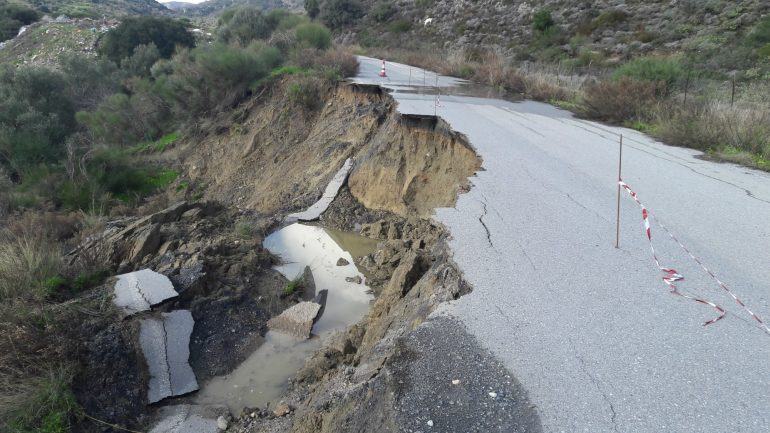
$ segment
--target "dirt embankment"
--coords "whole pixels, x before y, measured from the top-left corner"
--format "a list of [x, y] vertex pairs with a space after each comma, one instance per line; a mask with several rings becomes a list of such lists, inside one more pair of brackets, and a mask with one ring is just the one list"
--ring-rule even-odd
[[449, 130], [443, 121], [401, 115], [395, 111], [392, 99], [377, 87], [350, 85], [341, 85], [320, 96], [324, 101], [320, 110], [309, 111], [291, 102], [280, 87], [246, 113], [244, 121], [221, 128], [221, 132], [201, 138], [181, 149], [179, 155], [191, 181], [206, 185], [205, 197], [219, 200], [266, 214], [278, 213], [303, 208], [317, 199], [331, 177], [347, 158], [354, 158], [354, 167], [349, 178], [350, 192], [370, 210], [385, 210], [398, 215], [428, 217], [434, 208], [453, 204], [459, 191], [467, 187], [467, 179], [480, 167], [481, 162], [462, 136]]

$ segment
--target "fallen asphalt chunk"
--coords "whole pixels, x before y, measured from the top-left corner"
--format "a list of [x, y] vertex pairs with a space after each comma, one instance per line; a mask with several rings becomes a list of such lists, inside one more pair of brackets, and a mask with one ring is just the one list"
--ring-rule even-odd
[[148, 433], [217, 433], [222, 430], [218, 425], [220, 418], [226, 420], [229, 416], [229, 412], [225, 406], [178, 405], [173, 406], [167, 406], [160, 409], [159, 414], [160, 419]]
[[291, 335], [295, 337], [305, 339], [309, 338], [313, 324], [321, 309], [322, 305], [316, 302], [305, 301], [294, 305], [285, 310], [279, 315], [273, 318], [268, 321], [268, 328], [271, 330]]
[[146, 361], [150, 376], [147, 395], [149, 403], [154, 403], [168, 397], [183, 395], [198, 389], [198, 383], [189, 362], [189, 343], [194, 324], [191, 313], [187, 310], [177, 310], [169, 313], [162, 313], [160, 318], [150, 318], [141, 320], [140, 333], [140, 345]]
[[352, 159], [348, 158], [340, 169], [334, 176], [326, 188], [322, 196], [319, 200], [304, 211], [288, 215], [285, 219], [285, 222], [308, 221], [312, 221], [318, 219], [336, 197], [340, 189], [344, 184], [352, 167], [353, 163]]
[[118, 275], [114, 288], [114, 297], [113, 302], [118, 308], [122, 310], [125, 316], [129, 316], [144, 311], [150, 310], [152, 306], [156, 305], [168, 299], [178, 296], [170, 280], [165, 276], [148, 269], [144, 269], [139, 271]]

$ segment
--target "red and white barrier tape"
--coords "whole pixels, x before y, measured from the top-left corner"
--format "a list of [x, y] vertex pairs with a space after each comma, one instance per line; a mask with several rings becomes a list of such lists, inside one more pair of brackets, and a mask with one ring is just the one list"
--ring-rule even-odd
[[[725, 316], [726, 312], [723, 308], [710, 301], [680, 292], [676, 287], [675, 282], [684, 280], [684, 277], [675, 270], [671, 268], [663, 267], [660, 263], [651, 240], [651, 230], [649, 221], [652, 215], [639, 199], [636, 193], [624, 182], [620, 180], [619, 185], [626, 190], [634, 201], [638, 204], [641, 209], [645, 229], [645, 233], [648, 239], [653, 259], [656, 265], [663, 273], [662, 279], [670, 289], [672, 294], [686, 298], [702, 304], [709, 305], [718, 312], [718, 316], [704, 323], [704, 326], [717, 322]], [[742, 308], [770, 335], [770, 327], [757, 315], [743, 303], [727, 285], [723, 282], [699, 259], [686, 247], [682, 243], [669, 229], [656, 219], [657, 224], [712, 278], [716, 281], [719, 286], [732, 297], [735, 302]]]

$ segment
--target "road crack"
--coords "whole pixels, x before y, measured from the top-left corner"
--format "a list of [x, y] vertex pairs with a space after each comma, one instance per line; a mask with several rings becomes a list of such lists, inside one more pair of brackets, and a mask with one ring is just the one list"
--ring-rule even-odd
[[478, 218], [479, 221], [483, 227], [486, 233], [486, 235], [487, 241], [492, 248], [495, 249], [495, 247], [492, 241], [491, 237], [491, 233], [488, 227], [484, 221], [484, 217], [486, 216], [488, 212], [486, 203], [482, 201], [481, 203], [483, 207], [483, 213]]
[[576, 354], [575, 358], [579, 361], [581, 368], [586, 375], [596, 388], [608, 406], [611, 416], [611, 421], [613, 426], [613, 430], [618, 433], [620, 432], [617, 423], [617, 413], [615, 408], [607, 393], [603, 390], [598, 380], [591, 374], [586, 366], [583, 358]]

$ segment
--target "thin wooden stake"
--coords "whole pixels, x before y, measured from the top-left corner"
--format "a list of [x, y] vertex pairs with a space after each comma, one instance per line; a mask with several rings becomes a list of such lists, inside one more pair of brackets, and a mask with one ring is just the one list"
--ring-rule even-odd
[[732, 81], [731, 98], [731, 107], [733, 107], [735, 98], [736, 84], [735, 80], [735, 76], [733, 73], [732, 77]]
[[621, 187], [620, 183], [622, 180], [621, 172], [622, 164], [623, 135], [621, 133], [619, 144], [619, 159], [618, 170], [617, 201], [616, 224], [616, 239], [615, 248], [619, 248], [620, 226], [619, 228], [620, 216], [620, 207]]

